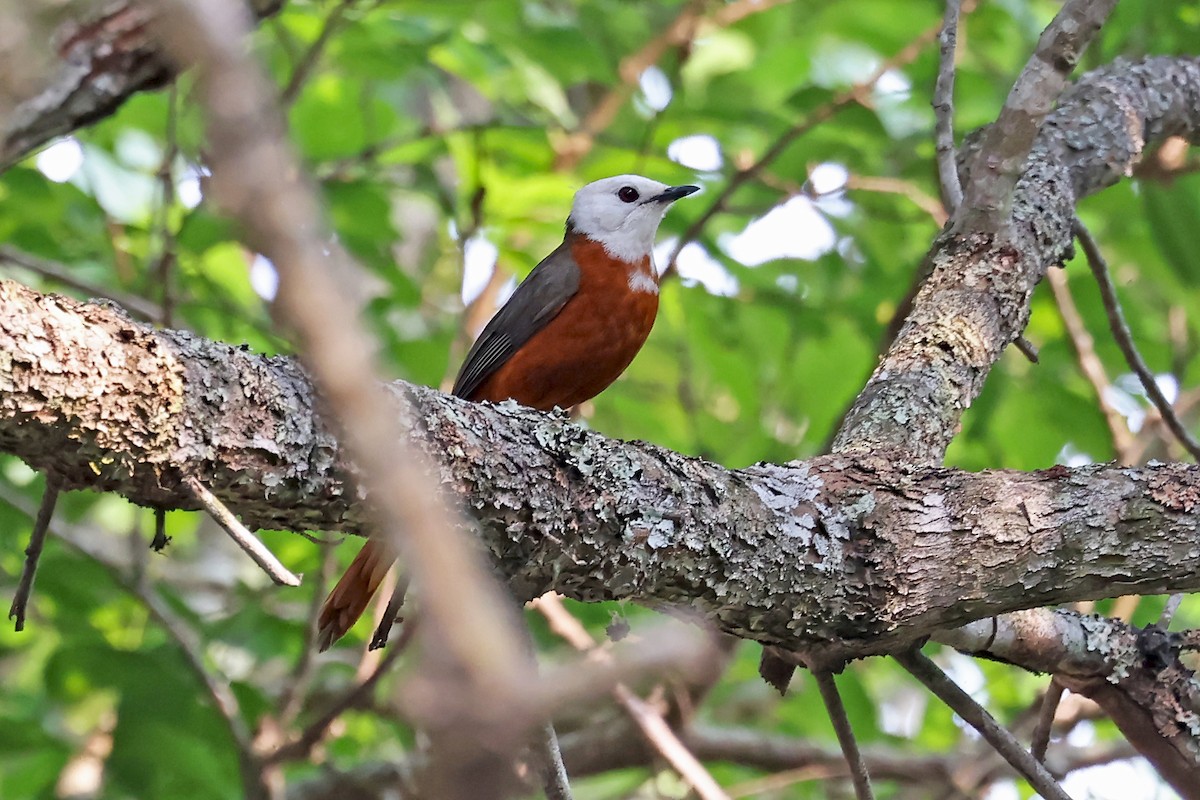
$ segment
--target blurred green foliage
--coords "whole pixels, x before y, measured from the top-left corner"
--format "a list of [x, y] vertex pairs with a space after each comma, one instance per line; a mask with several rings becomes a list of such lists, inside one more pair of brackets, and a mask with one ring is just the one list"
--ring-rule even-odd
[[[934, 0], [782, 3], [721, 26], [711, 20], [741, 3], [699, 2], [703, 20], [685, 45], [668, 46], [644, 85], [623, 83], [622, 61], [656, 37], [688, 6], [678, 0], [424, 0], [342, 3], [293, 0], [255, 36], [255, 48], [281, 88], [306, 69], [288, 109], [293, 141], [321, 185], [332, 228], [363, 267], [362, 298], [391, 376], [437, 385], [452, 377], [467, 344], [461, 296], [465, 236], [483, 237], [497, 249], [502, 275], [521, 277], [558, 243], [573, 190], [589, 180], [628, 171], [706, 187], [668, 214], [660, 238], [676, 239], [709, 208], [733, 174], [922, 35], [928, 42], [881, 80], [868, 104], [848, 106], [792, 142], [709, 219], [696, 239], [711, 272], [735, 292], [715, 295], [694, 279], [669, 279], [655, 332], [625, 377], [588, 407], [583, 423], [614, 437], [643, 439], [733, 466], [817, 455], [872, 368], [882, 335], [937, 229], [930, 96], [938, 59], [927, 38], [943, 11]], [[54, 798], [60, 774], [97, 737], [109, 737], [103, 798], [234, 798], [242, 791], [229, 731], [173, 638], [127, 587], [130, 581], [54, 539], [43, 558], [28, 631], [0, 630], [0, 798]], [[33, 157], [0, 176], [0, 241], [63, 264], [85, 284], [170, 303], [169, 324], [266, 353], [289, 352], [249, 276], [253, 255], [238, 242], [236, 226], [198, 198], [204, 187], [202, 126], [186, 75], [174, 90], [136, 96], [113, 117], [77, 134], [83, 164], [64, 182], [50, 180]], [[154, 518], [114, 498], [79, 493], [63, 499], [58, 516], [113, 562], [140, 563], [152, 590], [201, 638], [204, 668], [233, 687], [247, 729], [274, 710], [300, 656], [324, 548], [294, 535], [268, 535], [268, 543], [307, 580], [301, 590], [271, 588], [198, 514], [168, 514], [168, 556], [142, 555]], [[1200, 226], [1200, 177], [1132, 181], [1086, 201], [1080, 211], [1107, 250], [1133, 330], [1149, 363], [1194, 401], [1198, 263], [1191, 240]], [[1042, 468], [1064, 460], [1109, 460], [1113, 449], [1092, 388], [1081, 374], [1051, 296], [1040, 289], [1027, 335], [1042, 351], [1038, 366], [1011, 353], [998, 365], [950, 451], [949, 462], [967, 468]], [[961, 133], [989, 122], [1057, 4], [1046, 0], [981, 3], [961, 31], [956, 122]], [[918, 694], [891, 663], [857, 663], [839, 678], [855, 729], [864, 741], [953, 753], [965, 739], [948, 710]], [[743, 643], [699, 713], [705, 721], [791, 735], [833, 746], [832, 731], [806, 675], [782, 701], [756, 679], [757, 647]], [[1200, 14], [1193, 3], [1131, 0], [1121, 5], [1086, 60], [1094, 66], [1122, 56], [1200, 51]], [[811, 259], [773, 257], [752, 267], [733, 257], [731, 239], [800, 190], [818, 165], [837, 165], [857, 183], [886, 178], [889, 191], [837, 189], [807, 209], [809, 225], [790, 223], [781, 245], [813, 250]], [[36, 503], [43, 481], [10, 457], [0, 457], [0, 590], [11, 596], [30, 525], [23, 508]], [[349, 713], [320, 757], [338, 768], [405, 752], [413, 733], [383, 713]], [[1147, 409], [1109, 337], [1087, 268], [1070, 263], [1070, 284], [1098, 351], [1133, 417]], [[367, 625], [318, 663], [298, 721], [303, 724], [352, 679]], [[1045, 681], [995, 664], [962, 666], [980, 674], [997, 715], [1007, 720], [1027, 708]], [[578, 798], [616, 798], [670, 787], [643, 768], [580, 779]], [[570, 133], [613, 91], [619, 107], [578, 163], [560, 170]], [[721, 159], [699, 172], [667, 156], [673, 142], [709, 136]], [[629, 607], [571, 605], [599, 638], [615, 613], [643, 625], [651, 612]], [[808, 781], [759, 796], [821, 799], [826, 784]], [[724, 763], [713, 768], [726, 786], [760, 776], [757, 770]], [[1, 268], [30, 286], [87, 295], [26, 271]], [[537, 642], [553, 658], [568, 658], [556, 638], [534, 619]], [[1188, 598], [1179, 622], [1200, 625], [1200, 605]], [[1152, 619], [1162, 601], [1143, 602], [1137, 621]], [[285, 769], [291, 780], [316, 774], [308, 764]], [[1151, 441], [1146, 456], [1176, 453]], [[878, 796], [896, 797], [897, 788], [882, 781]], [[347, 545], [334, 558], [346, 564], [355, 547]], [[323, 51], [312, 49], [333, 20]]]

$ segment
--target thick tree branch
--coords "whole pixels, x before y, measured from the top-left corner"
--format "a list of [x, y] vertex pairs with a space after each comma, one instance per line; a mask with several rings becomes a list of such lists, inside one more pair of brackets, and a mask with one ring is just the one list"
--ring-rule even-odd
[[[810, 658], [831, 665], [991, 614], [1130, 591], [1149, 593], [1200, 588], [1191, 560], [1200, 544], [1200, 469], [1172, 464], [1136, 470], [1099, 466], [1024, 474], [909, 467], [879, 456], [840, 457], [732, 471], [643, 443], [618, 443], [557, 418], [520, 408], [465, 403], [431, 390], [395, 384], [408, 395], [418, 425], [411, 438], [432, 458], [440, 459], [441, 481], [479, 521], [478, 534], [518, 597], [530, 598], [552, 589], [582, 600], [620, 599], [690, 606], [730, 633], [795, 649], [817, 648]], [[181, 467], [198, 476], [249, 526], [362, 532], [363, 513], [340, 447], [315, 413], [310, 383], [296, 363], [141, 325], [111, 308], [37, 294], [12, 282], [0, 283], [0, 449], [17, 454], [37, 469], [51, 469], [70, 486], [115, 491], [140, 504], [195, 509], [195, 500], [178, 479]]]

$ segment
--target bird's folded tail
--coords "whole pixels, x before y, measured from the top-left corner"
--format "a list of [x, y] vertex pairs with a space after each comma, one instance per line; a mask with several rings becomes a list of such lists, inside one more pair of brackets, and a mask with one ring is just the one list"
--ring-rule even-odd
[[348, 631], [361, 616], [395, 560], [394, 556], [384, 544], [374, 539], [367, 539], [352, 563], [330, 593], [321, 609], [318, 621], [317, 644], [320, 651], [325, 651]]

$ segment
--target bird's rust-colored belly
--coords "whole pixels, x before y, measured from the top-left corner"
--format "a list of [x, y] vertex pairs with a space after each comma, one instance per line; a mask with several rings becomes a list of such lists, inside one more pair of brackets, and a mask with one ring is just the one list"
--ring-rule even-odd
[[[630, 289], [629, 268], [608, 261], [599, 245], [588, 242], [573, 248], [572, 253], [581, 269], [580, 289], [555, 317], [537, 333], [471, 395], [470, 399], [498, 402], [511, 398], [524, 405], [544, 410], [557, 406], [567, 408], [596, 396], [614, 381], [632, 361], [650, 333], [658, 308], [658, 293]], [[651, 268], [648, 257], [639, 267], [649, 272]]]

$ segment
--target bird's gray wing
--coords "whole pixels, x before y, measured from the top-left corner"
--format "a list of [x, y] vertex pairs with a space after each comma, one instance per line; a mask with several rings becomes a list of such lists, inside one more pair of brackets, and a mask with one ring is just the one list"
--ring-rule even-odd
[[467, 398], [535, 334], [554, 318], [578, 290], [580, 282], [580, 271], [571, 254], [568, 240], [564, 242], [538, 264], [530, 274], [517, 288], [509, 300], [490, 320], [468, 353], [453, 388], [453, 395]]

